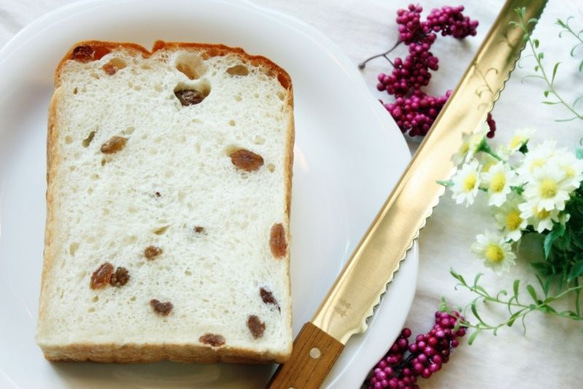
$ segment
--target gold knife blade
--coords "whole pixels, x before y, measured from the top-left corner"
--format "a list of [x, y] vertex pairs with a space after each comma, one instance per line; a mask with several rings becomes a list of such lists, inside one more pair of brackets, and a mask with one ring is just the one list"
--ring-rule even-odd
[[[319, 388], [348, 340], [353, 334], [366, 331], [367, 319], [372, 315], [394, 274], [426, 222], [444, 189], [437, 181], [449, 179], [455, 168], [451, 158], [463, 145], [462, 135], [474, 132], [485, 120], [504, 87], [524, 46], [524, 31], [511, 23], [519, 18], [514, 9], [525, 7], [525, 20], [535, 20], [539, 18], [548, 0], [507, 0], [461, 80], [387, 200], [350, 258], [312, 320], [305, 324], [295, 340], [292, 355], [289, 361], [279, 367], [268, 384], [268, 388]], [[529, 23], [530, 32], [536, 23]]]

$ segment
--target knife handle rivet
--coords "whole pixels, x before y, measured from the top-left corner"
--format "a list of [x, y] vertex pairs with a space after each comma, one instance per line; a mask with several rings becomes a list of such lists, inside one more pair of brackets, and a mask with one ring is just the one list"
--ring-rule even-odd
[[315, 347], [310, 350], [309, 354], [311, 358], [316, 359], [320, 358], [322, 354], [319, 348]]

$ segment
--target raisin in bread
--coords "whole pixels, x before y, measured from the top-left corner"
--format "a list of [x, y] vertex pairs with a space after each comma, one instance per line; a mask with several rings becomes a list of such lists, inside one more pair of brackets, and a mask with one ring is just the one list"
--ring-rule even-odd
[[77, 43], [59, 64], [55, 79], [56, 86], [49, 111], [47, 217], [37, 342], [50, 361], [145, 362], [160, 360], [211, 362], [238, 362], [285, 361], [291, 352], [292, 340], [289, 265], [289, 218], [294, 135], [292, 85], [288, 73], [266, 58], [246, 54], [242, 49], [216, 45], [156, 42], [151, 52], [136, 44], [92, 41]]

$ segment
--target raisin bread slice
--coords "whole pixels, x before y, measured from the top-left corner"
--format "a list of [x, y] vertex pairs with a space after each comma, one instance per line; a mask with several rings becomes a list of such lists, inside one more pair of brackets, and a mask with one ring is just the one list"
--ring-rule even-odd
[[49, 112], [47, 216], [37, 341], [47, 359], [54, 361], [137, 362], [164, 360], [203, 362], [238, 362], [285, 361], [291, 352], [292, 340], [289, 264], [289, 220], [294, 133], [292, 83], [287, 73], [267, 58], [248, 55], [241, 49], [220, 45], [156, 42], [151, 52], [136, 44], [93, 41], [77, 43], [66, 55], [56, 70], [55, 89]]

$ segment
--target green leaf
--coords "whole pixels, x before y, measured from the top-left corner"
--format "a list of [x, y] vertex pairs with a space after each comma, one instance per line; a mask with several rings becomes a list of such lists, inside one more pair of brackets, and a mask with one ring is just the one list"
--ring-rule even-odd
[[478, 286], [480, 278], [485, 274], [483, 273], [479, 273], [475, 276], [474, 281], [474, 287]]
[[557, 223], [553, 226], [553, 230], [545, 237], [544, 244], [544, 249], [545, 259], [549, 258], [553, 245], [556, 240], [564, 235], [565, 231], [565, 224]]
[[476, 329], [470, 336], [468, 340], [468, 344], [471, 345], [472, 345], [475, 340], [480, 332], [481, 332], [480, 330]]
[[516, 300], [517, 301], [518, 301], [519, 289], [520, 284], [520, 280], [518, 279], [516, 279], [513, 284], [513, 293]]
[[524, 310], [519, 310], [521, 311], [515, 312], [515, 313], [511, 315], [506, 324], [508, 327], [512, 327], [516, 319], [520, 317], [523, 311]]
[[[526, 288], [527, 290], [527, 291], [533, 300], [534, 302], [538, 304], [539, 300], [539, 299], [535, 290], [533, 286], [529, 284]], [[535, 307], [531, 305], [531, 306], [534, 310]]]
[[575, 152], [577, 159], [583, 159], [583, 148], [577, 148]]
[[452, 180], [437, 180], [436, 183], [445, 187], [450, 187], [454, 185]]
[[544, 58], [544, 54], [543, 52], [539, 52], [537, 56], [539, 60], [545, 59]]
[[582, 275], [583, 275], [583, 260], [579, 260], [572, 265], [567, 281], [567, 282], [571, 282]]
[[485, 323], [478, 313], [477, 307], [476, 304], [476, 300], [474, 300], [471, 304], [470, 308], [472, 313], [479, 322], [484, 323]]
[[533, 43], [535, 48], [538, 48], [540, 43], [538, 39], [533, 39]]
[[551, 82], [549, 83], [553, 84], [560, 64], [560, 62], [558, 62], [554, 65], [551, 78]]

